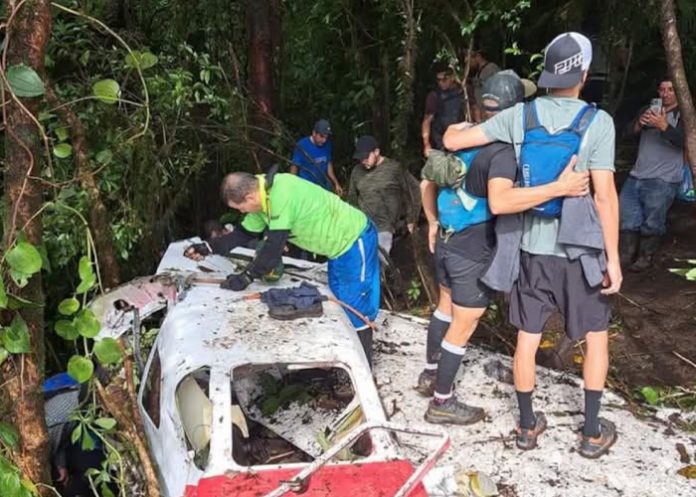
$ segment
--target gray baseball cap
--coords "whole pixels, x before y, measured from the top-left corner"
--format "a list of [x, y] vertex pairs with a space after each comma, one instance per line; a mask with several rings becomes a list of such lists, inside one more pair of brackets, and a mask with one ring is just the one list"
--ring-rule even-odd
[[323, 135], [328, 136], [332, 134], [332, 130], [330, 122], [326, 119], [319, 119], [315, 124], [313, 130], [317, 133]]
[[484, 81], [481, 96], [482, 100], [491, 100], [496, 102], [496, 106], [483, 105], [484, 109], [491, 112], [500, 111], [510, 107], [523, 100], [525, 96], [525, 91], [524, 86], [521, 80], [515, 72], [511, 70], [504, 70], [493, 75]]

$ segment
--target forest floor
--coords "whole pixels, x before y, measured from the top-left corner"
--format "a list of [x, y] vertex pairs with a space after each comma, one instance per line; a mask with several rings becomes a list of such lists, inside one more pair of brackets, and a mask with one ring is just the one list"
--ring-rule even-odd
[[[646, 386], [651, 386], [668, 396], [671, 387], [683, 387], [693, 390], [696, 385], [696, 283], [670, 272], [669, 268], [688, 267], [677, 259], [696, 259], [696, 205], [676, 203], [670, 212], [668, 233], [665, 237], [653, 268], [639, 274], [624, 270], [624, 280], [621, 292], [612, 298], [613, 314], [610, 336], [611, 361], [610, 370], [610, 386], [623, 393], [626, 398], [636, 398], [637, 391]], [[565, 338], [562, 316], [555, 314], [548, 321], [538, 356], [538, 364], [560, 370], [581, 372], [583, 353], [581, 344], [572, 343]], [[495, 306], [489, 311], [471, 341], [509, 355], [513, 353], [516, 331], [507, 322], [507, 305], [502, 295]], [[402, 279], [408, 285], [418, 276], [408, 269], [413, 266], [411, 241], [403, 238], [395, 244], [392, 256], [402, 273]], [[415, 314], [427, 316], [429, 311], [426, 306], [412, 309]], [[690, 405], [696, 404], [696, 390], [690, 398]], [[422, 291], [420, 301], [425, 299]]]

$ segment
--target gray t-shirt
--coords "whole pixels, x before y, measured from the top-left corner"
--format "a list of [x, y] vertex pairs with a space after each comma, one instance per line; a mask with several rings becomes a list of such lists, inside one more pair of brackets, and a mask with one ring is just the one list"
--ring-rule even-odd
[[[597, 170], [607, 170], [614, 171], [615, 143], [615, 128], [612, 118], [605, 112], [600, 109], [586, 132], [581, 143], [576, 166], [576, 171]], [[560, 223], [558, 218], [545, 218], [525, 213], [524, 218], [524, 229], [521, 250], [534, 254], [567, 257], [565, 249], [557, 243], [558, 232]], [[501, 141], [513, 144], [518, 161], [522, 143], [524, 139], [523, 104], [517, 105], [498, 114], [481, 124], [482, 130], [491, 141]], [[551, 132], [557, 131], [569, 126], [586, 103], [579, 99], [562, 97], [544, 96], [536, 99], [537, 112], [540, 123]]]
[[667, 119], [669, 126], [664, 133], [653, 127], [643, 127], [641, 132], [639, 148], [636, 163], [629, 175], [639, 179], [653, 179], [658, 178], [666, 182], [677, 183], [682, 180], [684, 157], [681, 129], [679, 125], [679, 111], [676, 109], [667, 113]]

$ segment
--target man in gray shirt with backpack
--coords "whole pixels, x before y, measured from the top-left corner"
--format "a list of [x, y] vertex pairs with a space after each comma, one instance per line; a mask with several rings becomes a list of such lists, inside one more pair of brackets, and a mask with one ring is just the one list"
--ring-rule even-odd
[[[524, 450], [534, 449], [539, 435], [547, 428], [545, 414], [532, 408], [532, 394], [535, 383], [535, 357], [546, 321], [554, 310], [559, 310], [565, 318], [567, 335], [572, 339], [586, 341], [586, 355], [583, 367], [585, 395], [585, 419], [578, 451], [581, 456], [595, 459], [606, 453], [616, 440], [617, 434], [614, 424], [598, 415], [608, 368], [608, 332], [610, 307], [607, 295], [618, 292], [622, 281], [618, 247], [618, 198], [614, 182], [614, 153], [615, 131], [611, 116], [579, 99], [592, 57], [591, 43], [584, 35], [572, 32], [557, 36], [545, 49], [544, 70], [539, 80], [540, 87], [549, 89], [549, 94], [527, 104], [519, 104], [500, 113], [479, 126], [454, 125], [449, 128], [444, 137], [444, 146], [453, 151], [499, 141], [514, 144], [521, 175], [521, 187], [533, 187], [556, 179], [572, 155], [577, 155], [576, 171], [589, 171], [594, 193], [594, 202], [589, 203], [596, 211], [604, 242], [604, 250], [601, 259], [605, 273], [603, 284], [591, 286], [581, 257], [572, 258], [572, 252], [558, 240], [564, 201], [550, 201], [525, 212], [521, 237], [519, 272], [511, 292], [509, 319], [519, 330], [513, 365], [514, 380], [520, 413], [516, 439], [517, 446]], [[589, 224], [594, 222], [588, 211], [587, 219], [576, 221]]]

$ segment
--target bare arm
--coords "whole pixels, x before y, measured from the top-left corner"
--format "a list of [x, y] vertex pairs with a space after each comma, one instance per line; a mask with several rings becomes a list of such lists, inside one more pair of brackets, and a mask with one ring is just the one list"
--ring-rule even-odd
[[335, 175], [333, 164], [332, 160], [328, 165], [327, 174], [334, 187], [335, 191], [337, 195], [342, 196], [343, 194], [343, 190]]
[[613, 171], [607, 170], [591, 170], [591, 178], [595, 193], [594, 198], [602, 229], [607, 260], [607, 273], [604, 284], [605, 288], [601, 293], [608, 294], [617, 293], [621, 287], [622, 279], [618, 248], [619, 226], [619, 209], [618, 196], [616, 190]]
[[460, 150], [485, 145], [493, 142], [485, 134], [480, 126], [464, 127], [469, 123], [460, 123], [449, 126], [443, 137], [443, 145], [449, 150]]
[[581, 196], [589, 193], [589, 172], [575, 172], [576, 156], [573, 156], [563, 172], [555, 182], [540, 186], [519, 188], [514, 186], [512, 181], [507, 178], [493, 178], [488, 181], [488, 192], [489, 208], [494, 215], [509, 214], [523, 212], [556, 197]]
[[602, 229], [604, 237], [604, 247], [607, 257], [607, 273], [604, 278], [602, 294], [608, 295], [620, 291], [623, 278], [619, 261], [619, 200], [614, 182], [614, 172], [606, 170], [594, 170], [590, 172], [595, 192], [594, 199]]
[[431, 149], [430, 139], [430, 135], [432, 123], [434, 116], [433, 114], [428, 114], [426, 113], [422, 121], [421, 130], [423, 146], [424, 155], [427, 157]]
[[423, 209], [429, 225], [428, 236], [429, 250], [434, 254], [435, 242], [439, 225], [437, 218], [437, 202], [436, 202], [438, 190], [437, 184], [435, 182], [427, 180], [422, 180], [420, 184], [421, 197]]

